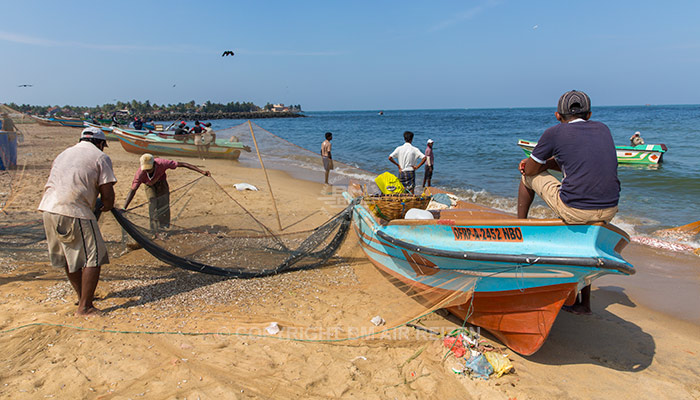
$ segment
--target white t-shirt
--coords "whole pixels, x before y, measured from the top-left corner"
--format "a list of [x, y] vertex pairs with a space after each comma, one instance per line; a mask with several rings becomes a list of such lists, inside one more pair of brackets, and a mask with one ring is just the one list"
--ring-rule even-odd
[[93, 211], [99, 192], [99, 186], [105, 184], [117, 181], [113, 171], [111, 159], [92, 143], [83, 141], [65, 150], [57, 156], [53, 163], [42, 200], [38, 208], [39, 210], [61, 215], [84, 219], [95, 219]]
[[398, 146], [390, 155], [399, 165], [402, 171], [412, 171], [414, 170], [413, 166], [419, 164], [420, 162], [425, 156], [419, 149], [415, 147], [409, 142], [405, 142], [402, 146]]

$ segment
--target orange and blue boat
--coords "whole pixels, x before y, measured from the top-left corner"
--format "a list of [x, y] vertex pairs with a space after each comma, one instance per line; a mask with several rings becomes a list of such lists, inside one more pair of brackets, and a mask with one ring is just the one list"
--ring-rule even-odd
[[630, 275], [635, 273], [633, 266], [622, 258], [620, 252], [630, 241], [629, 235], [612, 224], [598, 223], [583, 225], [568, 225], [558, 219], [520, 219], [497, 210], [466, 202], [458, 202], [455, 208], [432, 211], [433, 219], [423, 220], [399, 219], [388, 221], [373, 214], [359, 198], [356, 189], [354, 194], [344, 193], [345, 198], [354, 204], [353, 225], [364, 253], [377, 268], [407, 285], [418, 288], [423, 292], [452, 299], [444, 307], [458, 317], [487, 330], [512, 350], [524, 355], [532, 355], [543, 345], [562, 306], [573, 304], [579, 291], [596, 279], [607, 274]]

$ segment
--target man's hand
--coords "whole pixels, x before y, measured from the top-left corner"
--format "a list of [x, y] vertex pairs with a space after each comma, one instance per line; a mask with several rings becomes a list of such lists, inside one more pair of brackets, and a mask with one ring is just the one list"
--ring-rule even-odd
[[520, 173], [524, 175], [525, 171], [525, 165], [528, 158], [524, 158], [524, 159], [520, 161], [519, 165], [519, 169]]
[[208, 177], [212, 176], [211, 175], [210, 171], [206, 170], [202, 172], [203, 175]]

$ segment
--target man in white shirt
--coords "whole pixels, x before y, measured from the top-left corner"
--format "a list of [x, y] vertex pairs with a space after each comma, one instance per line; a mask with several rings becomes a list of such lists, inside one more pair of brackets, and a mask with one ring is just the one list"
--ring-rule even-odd
[[103, 204], [100, 211], [110, 211], [113, 207], [115, 195], [113, 187], [117, 180], [114, 174], [111, 160], [102, 150], [107, 146], [105, 134], [98, 128], [90, 127], [82, 131], [79, 143], [65, 150], [54, 160], [41, 202], [38, 209], [42, 211], [50, 259], [53, 266], [65, 269], [68, 279], [78, 295], [78, 308], [75, 315], [94, 315], [100, 312], [93, 304], [94, 293], [98, 283], [101, 265], [109, 263], [107, 250], [103, 240], [93, 211], [99, 194]]
[[402, 146], [398, 146], [389, 156], [389, 161], [396, 165], [399, 169], [399, 179], [407, 191], [414, 194], [415, 180], [415, 171], [421, 167], [425, 163], [426, 159], [425, 155], [417, 148], [411, 145], [414, 135], [411, 131], [405, 131], [404, 136], [405, 142]]

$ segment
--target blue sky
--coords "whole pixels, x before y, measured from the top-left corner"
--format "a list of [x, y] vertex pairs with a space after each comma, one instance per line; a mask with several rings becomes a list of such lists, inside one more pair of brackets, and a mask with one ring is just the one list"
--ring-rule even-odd
[[[350, 110], [522, 107], [553, 106], [562, 92], [572, 89], [588, 91], [594, 105], [700, 104], [700, 1], [589, 1], [583, 2], [518, 0], [426, 1], [200, 1], [84, 1], [54, 2], [0, 0], [4, 23], [0, 27], [0, 102], [61, 105], [93, 105], [134, 99], [158, 103], [251, 101], [261, 106], [268, 102], [302, 105], [305, 110]], [[235, 57], [220, 57], [224, 49], [235, 51]], [[19, 88], [20, 83], [35, 85], [29, 88]]]

